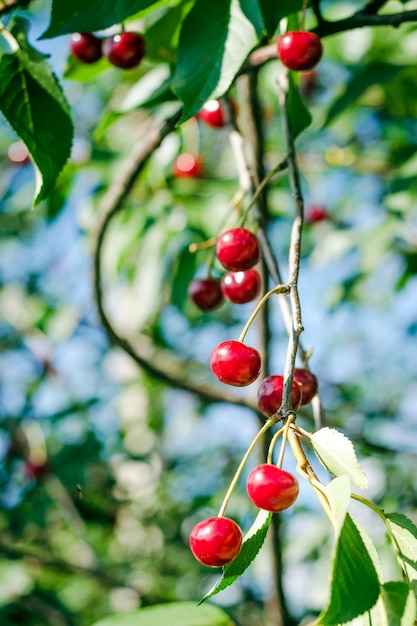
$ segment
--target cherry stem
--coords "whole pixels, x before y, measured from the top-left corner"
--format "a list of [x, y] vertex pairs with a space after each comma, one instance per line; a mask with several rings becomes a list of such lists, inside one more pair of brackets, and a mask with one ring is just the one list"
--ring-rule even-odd
[[303, 2], [301, 19], [300, 22], [300, 29], [302, 32], [305, 28], [305, 22], [307, 6], [308, 0], [304, 0]]
[[265, 303], [272, 295], [277, 294], [289, 293], [289, 285], [279, 285], [274, 288], [266, 293], [262, 298], [257, 305], [255, 309], [247, 321], [242, 331], [238, 341], [242, 343], [244, 342], [247, 333], [251, 325], [258, 314], [262, 309]]
[[288, 432], [288, 440], [297, 464], [297, 470], [300, 475], [309, 481], [313, 488], [315, 493], [328, 517], [332, 524], [335, 525], [335, 522], [332, 510], [325, 490], [325, 486], [320, 482], [308, 460], [301, 445], [297, 431], [300, 431], [299, 427], [292, 424]]
[[294, 421], [296, 417], [295, 413], [291, 413], [288, 417], [283, 429], [283, 433], [279, 457], [276, 465], [280, 469], [282, 466], [288, 435], [288, 431], [290, 426]]
[[224, 515], [230, 499], [246, 463], [251, 453], [258, 442], [269, 428], [271, 428], [274, 423], [274, 420], [267, 420], [263, 426], [257, 434], [248, 448], [241, 461], [230, 484], [223, 501], [218, 514], [218, 517], [223, 517]]
[[263, 179], [256, 188], [249, 204], [246, 208], [242, 216], [241, 225], [244, 226], [248, 217], [249, 213], [251, 209], [256, 203], [259, 197], [264, 189], [268, 183], [276, 174], [284, 171], [287, 167], [287, 160], [285, 159], [277, 164]]
[[283, 433], [285, 429], [285, 425], [276, 432], [271, 440], [268, 450], [267, 457], [267, 462], [268, 464], [272, 464], [272, 457], [274, 448], [278, 439]]
[[387, 530], [387, 532], [394, 546], [397, 553], [397, 559], [400, 567], [405, 577], [410, 584], [411, 582], [409, 576], [407, 572], [406, 565], [405, 561], [401, 558], [401, 550], [396, 538], [390, 526], [387, 518], [384, 513], [382, 509], [373, 503], [362, 496], [352, 493], [351, 498], [363, 504], [369, 508], [377, 514], [383, 522]]

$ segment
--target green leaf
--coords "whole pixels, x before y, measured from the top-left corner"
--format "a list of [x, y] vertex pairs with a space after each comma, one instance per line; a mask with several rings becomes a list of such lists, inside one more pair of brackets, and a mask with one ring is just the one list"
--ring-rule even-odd
[[167, 10], [160, 18], [147, 28], [145, 32], [146, 42], [146, 59], [159, 62], [174, 63], [176, 59], [176, 46], [178, 42], [179, 32], [184, 13], [189, 4], [188, 0], [178, 5]]
[[296, 86], [293, 74], [290, 71], [288, 74], [289, 78], [289, 82], [287, 99], [290, 123], [294, 139], [296, 137], [311, 124], [312, 118], [308, 110], [305, 106]]
[[325, 488], [326, 492], [332, 511], [334, 518], [336, 535], [338, 536], [343, 526], [350, 501], [351, 493], [351, 483], [348, 477], [345, 475], [333, 479]]
[[268, 36], [272, 37], [275, 33], [278, 27], [279, 21], [283, 18], [297, 11], [301, 10], [303, 4], [303, 0], [280, 0], [279, 3], [274, 0], [259, 0], [259, 4], [262, 12]]
[[381, 589], [382, 597], [386, 612], [388, 626], [408, 626], [413, 624], [416, 617], [416, 600], [413, 591], [407, 583], [400, 581], [392, 581], [384, 584]]
[[159, 65], [150, 71], [135, 83], [127, 93], [117, 110], [120, 112], [127, 112], [143, 106], [153, 106], [170, 101], [177, 100], [170, 87], [171, 83], [171, 71], [168, 65]]
[[356, 68], [353, 76], [347, 83], [342, 93], [332, 104], [323, 123], [323, 127], [328, 125], [338, 116], [353, 105], [358, 99], [371, 85], [378, 84], [385, 84], [391, 81], [405, 66], [391, 65], [384, 63], [375, 63], [362, 68]]
[[208, 604], [204, 606], [198, 606], [193, 602], [174, 602], [169, 604], [149, 606], [131, 613], [124, 613], [116, 614], [100, 620], [91, 626], [163, 626], [167, 625], [174, 626], [233, 626], [233, 623], [225, 612], [218, 607]]
[[174, 270], [174, 274], [171, 283], [171, 300], [173, 305], [182, 310], [184, 303], [187, 299], [188, 289], [191, 281], [195, 273], [197, 261], [196, 254], [189, 253], [188, 245], [186, 245], [180, 253]]
[[394, 546], [400, 558], [403, 562], [405, 571], [410, 581], [417, 580], [417, 527], [408, 517], [403, 514], [397, 513], [386, 514], [389, 526], [394, 536], [395, 540]]
[[198, 112], [207, 100], [221, 96], [227, 91], [248, 54], [257, 43], [258, 39], [255, 28], [242, 11], [238, 0], [198, 0], [184, 20], [180, 35], [176, 70], [173, 79], [173, 90], [184, 103], [183, 122]]
[[66, 66], [64, 72], [64, 79], [75, 80], [81, 82], [89, 82], [107, 70], [111, 68], [111, 66], [109, 62], [105, 57], [94, 63], [88, 64], [82, 62], [78, 60], [71, 54], [68, 57]]
[[36, 177], [35, 205], [48, 196], [53, 188], [62, 169], [70, 156], [73, 136], [73, 126], [69, 106], [57, 80], [45, 58], [27, 44], [24, 38], [22, 23], [18, 25], [22, 28], [16, 36], [21, 48], [13, 54], [4, 54], [0, 60], [0, 109], [6, 119], [26, 145], [35, 163]]
[[310, 437], [314, 450], [321, 463], [332, 473], [336, 476], [340, 476], [345, 475], [349, 477], [353, 485], [364, 490], [367, 486], [367, 477], [357, 461], [355, 451], [352, 442], [345, 436], [337, 430], [326, 427], [314, 433]]
[[258, 0], [239, 0], [241, 10], [246, 17], [252, 24], [254, 27], [258, 37], [258, 39], [261, 39], [264, 33], [265, 26], [263, 16]]
[[333, 557], [330, 598], [328, 606], [319, 617], [318, 624], [332, 626], [349, 621], [371, 609], [376, 604], [379, 594], [379, 583], [378, 576], [368, 551], [358, 529], [349, 514], [347, 514], [339, 536], [336, 542]]
[[269, 512], [261, 510], [258, 514], [252, 526], [245, 537], [240, 553], [231, 563], [223, 568], [223, 576], [201, 600], [200, 604], [229, 586], [238, 579], [254, 560], [263, 544], [266, 538], [268, 529], [272, 516]]
[[51, 21], [47, 29], [40, 38], [50, 38], [79, 31], [88, 32], [101, 30], [122, 22], [131, 16], [152, 7], [166, 6], [166, 0], [117, 0], [91, 0], [87, 2], [83, 0], [52, 0]]

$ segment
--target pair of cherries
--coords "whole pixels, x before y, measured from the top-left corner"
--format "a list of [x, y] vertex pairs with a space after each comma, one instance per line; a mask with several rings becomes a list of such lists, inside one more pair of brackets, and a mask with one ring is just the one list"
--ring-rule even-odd
[[215, 278], [197, 279], [191, 282], [188, 292], [190, 297], [199, 309], [203, 311], [211, 311], [219, 306], [225, 298], [236, 304], [243, 304], [251, 301], [258, 296], [261, 286], [261, 279], [259, 274], [253, 267], [260, 259], [260, 247], [257, 237], [250, 231], [244, 228], [235, 228], [225, 232], [219, 237], [216, 247], [216, 254], [219, 261], [227, 271], [221, 279]]
[[145, 54], [145, 41], [141, 34], [133, 32], [125, 32], [103, 39], [100, 38], [91, 33], [74, 33], [71, 38], [71, 42], [70, 46], [73, 56], [83, 63], [91, 64], [96, 62], [104, 56], [108, 59], [110, 63], [116, 67], [124, 69], [129, 69], [137, 67], [142, 60]]
[[[208, 566], [215, 567], [223, 566], [235, 559], [241, 549], [243, 539], [241, 529], [235, 521], [226, 517], [214, 517], [202, 521], [195, 526], [190, 535], [190, 547], [195, 557], [202, 563]], [[246, 483], [247, 494], [254, 505], [261, 509], [276, 513], [289, 508], [295, 501], [298, 495], [299, 487], [297, 479], [290, 473], [271, 464], [266, 463], [256, 466], [250, 473]]]

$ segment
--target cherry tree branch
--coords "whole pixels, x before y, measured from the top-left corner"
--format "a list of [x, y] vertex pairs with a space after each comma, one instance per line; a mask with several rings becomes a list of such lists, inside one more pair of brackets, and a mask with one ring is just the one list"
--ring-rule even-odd
[[170, 352], [156, 349], [149, 337], [138, 334], [134, 343], [121, 336], [112, 323], [106, 311], [104, 301], [102, 273], [102, 254], [107, 233], [113, 218], [123, 208], [124, 203], [148, 160], [166, 136], [173, 132], [181, 116], [181, 109], [159, 127], [152, 129], [148, 134], [145, 141], [133, 149], [120, 173], [101, 200], [99, 207], [99, 224], [95, 240], [94, 263], [94, 287], [99, 316], [104, 329], [111, 343], [124, 351], [143, 369], [157, 379], [171, 386], [181, 388], [195, 394], [209, 402], [226, 402], [258, 410], [255, 404], [224, 389], [202, 383], [195, 378], [203, 378], [208, 370], [195, 363], [177, 361]]
[[[368, 5], [363, 9], [346, 18], [332, 22], [324, 19], [318, 20], [318, 25], [310, 30], [322, 39], [329, 36], [343, 32], [366, 27], [387, 26], [398, 27], [404, 23], [413, 22], [417, 22], [417, 10], [405, 11], [401, 13], [389, 14], [379, 14], [370, 12], [370, 6], [374, 4], [374, 9], [380, 9], [381, 2], [375, 2]], [[251, 53], [242, 68], [240, 73], [245, 73], [268, 62], [277, 58], [277, 53], [276, 42], [259, 48]]]

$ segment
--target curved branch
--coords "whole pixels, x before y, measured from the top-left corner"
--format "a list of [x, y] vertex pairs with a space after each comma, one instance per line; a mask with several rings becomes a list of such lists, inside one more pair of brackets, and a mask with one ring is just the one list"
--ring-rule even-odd
[[159, 380], [169, 385], [181, 388], [195, 394], [209, 402], [226, 402], [246, 407], [258, 411], [255, 404], [228, 391], [195, 381], [196, 374], [205, 374], [206, 370], [195, 363], [185, 363], [177, 361], [168, 351], [157, 350], [149, 338], [143, 335], [138, 336], [134, 344], [122, 337], [114, 327], [105, 310], [102, 281], [102, 252], [106, 235], [113, 218], [123, 207], [124, 203], [137, 179], [151, 155], [158, 147], [166, 136], [173, 132], [181, 116], [181, 109], [170, 118], [163, 123], [161, 127], [152, 129], [143, 143], [133, 149], [119, 175], [103, 197], [99, 207], [99, 224], [96, 236], [94, 255], [94, 287], [99, 316], [105, 331], [111, 343], [120, 348], [127, 354], [144, 370]]
[[[322, 19], [317, 26], [310, 30], [322, 39], [339, 33], [364, 27], [387, 26], [398, 27], [404, 23], [411, 22], [417, 22], [417, 10], [411, 10], [400, 13], [380, 15], [376, 13], [369, 13], [369, 5], [364, 9], [347, 18], [332, 22]], [[242, 68], [240, 73], [245, 73], [268, 62], [277, 58], [276, 42], [259, 48], [251, 53]], [[374, 5], [381, 5], [380, 2]]]

